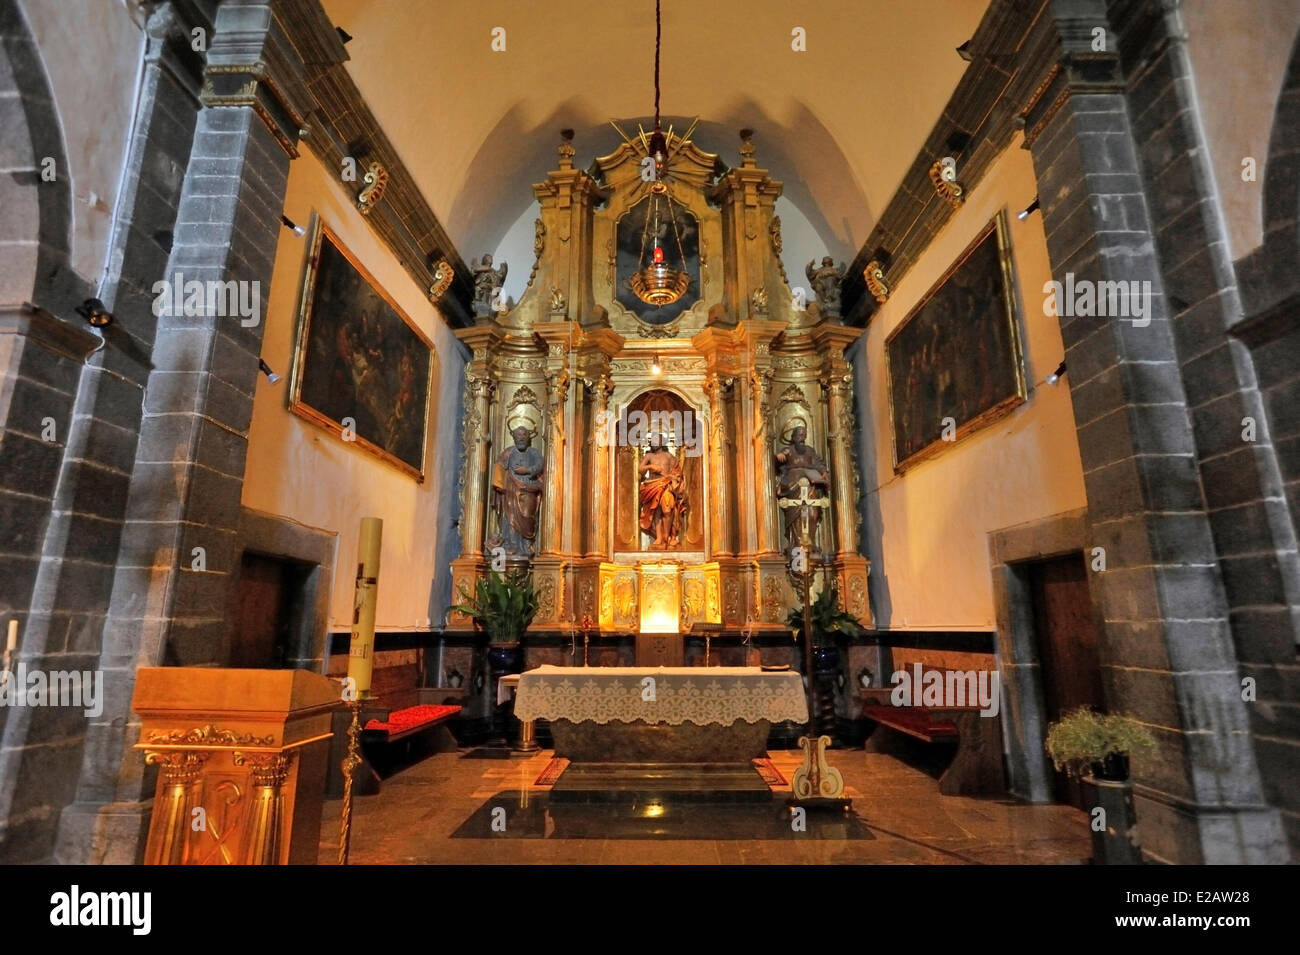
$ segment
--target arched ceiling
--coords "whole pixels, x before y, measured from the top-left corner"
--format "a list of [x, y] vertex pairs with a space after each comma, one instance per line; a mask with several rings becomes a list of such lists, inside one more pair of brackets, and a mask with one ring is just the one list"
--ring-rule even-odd
[[[492, 249], [533, 200], [530, 186], [554, 167], [560, 128], [574, 128], [579, 167], [618, 144], [610, 118], [630, 132], [653, 117], [654, 0], [554, 0], [536, 4], [511, 0], [324, 0], [332, 20], [350, 34], [348, 70], [454, 243], [466, 258]], [[730, 164], [738, 163], [738, 129], [752, 127], [760, 165], [769, 169], [836, 257], [852, 259], [933, 126], [966, 65], [954, 50], [974, 33], [988, 0], [828, 0], [796, 6], [785, 0], [663, 0], [662, 113], [680, 131], [696, 115], [702, 120], [692, 139]], [[793, 28], [805, 29], [807, 52], [791, 51]], [[492, 30], [505, 28], [506, 51], [492, 51]]]

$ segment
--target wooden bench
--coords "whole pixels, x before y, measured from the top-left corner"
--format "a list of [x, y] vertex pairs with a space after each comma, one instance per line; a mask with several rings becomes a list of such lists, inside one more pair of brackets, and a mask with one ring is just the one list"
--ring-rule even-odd
[[[896, 706], [889, 702], [889, 690], [869, 691], [868, 702], [863, 708], [863, 717], [877, 724], [924, 744], [955, 744], [955, 754], [940, 778], [940, 792], [945, 795], [1000, 795], [1006, 792], [999, 718], [982, 716], [979, 706], [950, 707]], [[876, 731], [868, 737], [865, 748], [869, 751], [890, 752], [892, 742]]]

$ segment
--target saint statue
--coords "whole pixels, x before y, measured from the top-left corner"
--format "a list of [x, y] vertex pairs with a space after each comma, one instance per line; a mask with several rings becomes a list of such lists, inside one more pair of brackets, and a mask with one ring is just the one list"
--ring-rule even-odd
[[508, 270], [508, 263], [504, 263], [498, 268], [493, 267], [493, 257], [489, 254], [484, 254], [480, 263], [472, 263], [475, 289], [474, 308], [476, 314], [486, 315], [491, 311], [494, 293], [503, 286]]
[[641, 460], [639, 493], [641, 530], [654, 536], [653, 549], [674, 549], [679, 547], [688, 507], [683, 469], [679, 461], [665, 446], [663, 436], [656, 433], [650, 437], [650, 449]]
[[810, 261], [805, 271], [814, 292], [822, 314], [826, 316], [837, 317], [841, 315], [841, 288], [847, 270], [843, 264], [837, 269], [831, 256], [824, 256], [820, 267], [815, 267], [815, 261]]
[[498, 518], [500, 537], [489, 545], [499, 542], [507, 555], [529, 557], [533, 554], [532, 542], [536, 537], [539, 502], [543, 487], [539, 479], [544, 467], [543, 456], [539, 450], [531, 446], [532, 431], [521, 424], [513, 429], [514, 444], [499, 456], [494, 469], [492, 485], [492, 507]]
[[792, 548], [800, 544], [801, 531], [806, 531], [813, 550], [817, 550], [817, 532], [820, 521], [820, 510], [828, 505], [830, 478], [824, 462], [814, 449], [805, 443], [807, 432], [802, 422], [796, 419], [797, 423], [790, 433], [790, 443], [778, 451], [775, 458], [778, 464], [777, 487], [778, 503], [785, 516], [785, 527], [788, 546]]

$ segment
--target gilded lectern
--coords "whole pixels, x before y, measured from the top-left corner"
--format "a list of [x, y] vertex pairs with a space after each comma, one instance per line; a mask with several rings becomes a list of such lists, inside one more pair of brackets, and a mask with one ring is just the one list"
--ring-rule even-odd
[[138, 750], [142, 750], [147, 764], [160, 769], [145, 856], [146, 864], [316, 864], [333, 710], [342, 704], [338, 683], [306, 670], [277, 670], [158, 667], [139, 670], [132, 707], [142, 720]]

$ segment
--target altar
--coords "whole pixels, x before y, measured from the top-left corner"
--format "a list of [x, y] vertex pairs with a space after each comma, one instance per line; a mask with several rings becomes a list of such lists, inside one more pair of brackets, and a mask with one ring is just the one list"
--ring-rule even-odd
[[800, 674], [790, 671], [768, 672], [756, 667], [574, 667], [542, 666], [520, 675], [514, 713], [521, 721], [548, 720], [554, 738], [556, 755], [571, 760], [552, 791], [554, 795], [644, 792], [704, 793], [766, 796], [769, 791], [751, 762], [764, 755], [772, 723], [808, 721], [807, 704]]

